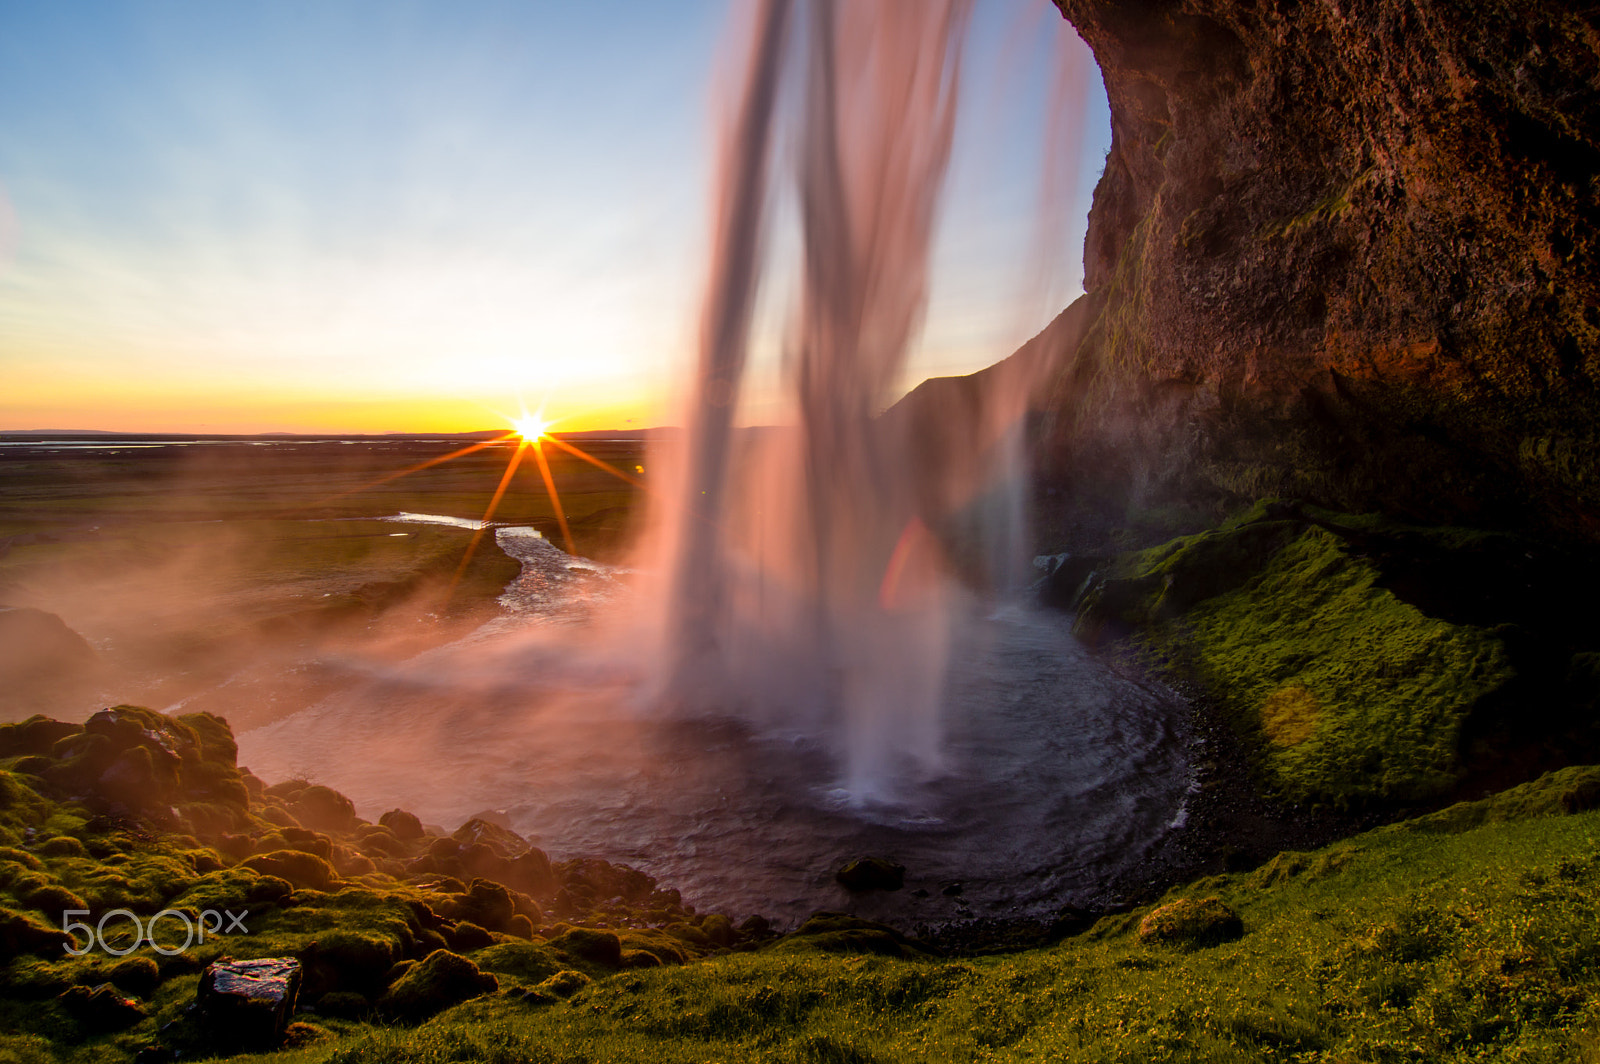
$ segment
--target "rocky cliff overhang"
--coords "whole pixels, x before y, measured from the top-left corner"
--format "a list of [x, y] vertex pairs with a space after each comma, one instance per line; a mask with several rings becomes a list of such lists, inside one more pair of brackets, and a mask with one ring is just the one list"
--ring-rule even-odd
[[1600, 9], [1575, 3], [1445, 0], [1325, 0], [1307, 3], [1212, 0], [1056, 0], [1100, 62], [1111, 107], [1113, 143], [1088, 222], [1085, 283], [1098, 316], [1056, 379], [1048, 466], [1082, 492], [1120, 500], [1296, 494], [1347, 508], [1376, 508], [1423, 519], [1536, 525], [1591, 540], [1600, 538], [1600, 298], [1595, 233], [1600, 216]]

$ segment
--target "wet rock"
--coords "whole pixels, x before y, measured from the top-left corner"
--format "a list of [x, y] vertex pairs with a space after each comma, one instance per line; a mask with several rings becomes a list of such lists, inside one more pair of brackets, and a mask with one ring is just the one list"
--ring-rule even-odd
[[499, 984], [495, 976], [484, 972], [471, 960], [446, 950], [435, 950], [399, 978], [380, 999], [377, 1005], [386, 1012], [404, 1020], [418, 1021], [459, 1003], [498, 990]]
[[108, 982], [92, 989], [77, 985], [58, 996], [57, 1002], [88, 1033], [102, 1033], [123, 1030], [141, 1021], [147, 1014], [143, 1006], [135, 1000], [123, 996]]
[[897, 891], [903, 886], [905, 871], [904, 866], [882, 858], [864, 857], [849, 862], [839, 869], [835, 876], [836, 881], [848, 891], [861, 892], [877, 890]]
[[1091, 556], [1058, 555], [1053, 558], [1051, 568], [1037, 586], [1040, 604], [1059, 609], [1074, 609], [1086, 590], [1091, 576], [1099, 569], [1103, 569], [1107, 563], [1107, 559]]
[[529, 850], [529, 843], [507, 827], [479, 818], [473, 818], [465, 822], [451, 836], [463, 850], [475, 845], [486, 845], [501, 857], [510, 859]]
[[527, 851], [511, 859], [506, 874], [506, 882], [511, 886], [530, 895], [540, 898], [550, 898], [559, 885], [552, 865], [547, 855], [537, 847], [530, 847]]
[[301, 966], [295, 958], [264, 958], [244, 961], [220, 960], [208, 966], [201, 974], [196, 1003], [200, 1023], [215, 1042], [222, 1045], [255, 1048], [270, 1048], [281, 1044], [295, 1008], [302, 976]]
[[1239, 917], [1216, 896], [1202, 899], [1181, 899], [1155, 909], [1140, 921], [1137, 934], [1141, 941], [1171, 945], [1189, 949], [1208, 947], [1239, 939], [1245, 932]]
[[656, 882], [651, 876], [637, 869], [596, 858], [581, 858], [560, 863], [553, 867], [565, 889], [573, 898], [590, 899], [620, 898], [627, 902], [637, 904], [649, 898], [656, 888]]

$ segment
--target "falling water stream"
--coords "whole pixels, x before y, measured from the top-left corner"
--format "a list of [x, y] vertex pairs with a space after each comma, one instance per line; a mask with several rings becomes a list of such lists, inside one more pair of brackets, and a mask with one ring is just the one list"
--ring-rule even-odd
[[[960, 462], [929, 463], [911, 417], [885, 413], [926, 305], [931, 244], [952, 137], [968, 3], [756, 0], [738, 95], [722, 135], [710, 273], [687, 445], [655, 464], [668, 468], [637, 563], [626, 572], [569, 557], [532, 533], [500, 528], [496, 540], [524, 569], [503, 600], [506, 615], [464, 640], [379, 671], [322, 703], [241, 737], [243, 758], [268, 779], [302, 774], [343, 789], [369, 816], [398, 804], [446, 827], [490, 808], [557, 856], [593, 854], [643, 867], [699, 905], [790, 918], [848, 902], [831, 876], [845, 859], [873, 853], [907, 865], [906, 891], [848, 901], [857, 912], [927, 921], [1044, 914], [1102, 888], [1181, 818], [1189, 782], [1171, 693], [1107, 667], [1072, 639], [1066, 616], [1026, 606], [1017, 569], [1026, 563], [1023, 422], [1033, 377], [997, 374], [980, 400], [950, 418], [965, 443]], [[759, 433], [734, 425], [761, 267], [765, 210], [778, 182], [773, 143], [787, 135], [795, 142], [803, 259], [786, 357], [793, 424]]]

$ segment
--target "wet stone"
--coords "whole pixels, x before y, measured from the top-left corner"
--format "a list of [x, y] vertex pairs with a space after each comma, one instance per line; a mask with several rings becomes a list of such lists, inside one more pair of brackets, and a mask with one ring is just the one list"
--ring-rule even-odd
[[266, 958], [246, 961], [220, 960], [208, 966], [201, 975], [197, 1000], [201, 1021], [218, 1040], [240, 1045], [270, 1047], [280, 1044], [294, 1010], [301, 980], [301, 965], [294, 958]]

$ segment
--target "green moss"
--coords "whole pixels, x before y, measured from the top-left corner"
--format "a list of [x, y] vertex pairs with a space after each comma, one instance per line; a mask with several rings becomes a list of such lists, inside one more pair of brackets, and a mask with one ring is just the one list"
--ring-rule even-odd
[[496, 944], [476, 952], [473, 959], [482, 970], [506, 977], [510, 981], [532, 985], [542, 981], [560, 970], [563, 966], [547, 948], [531, 943], [514, 942]]
[[[1080, 634], [1100, 636], [1113, 624], [1136, 630], [1136, 642], [1157, 666], [1199, 681], [1254, 748], [1263, 783], [1286, 798], [1347, 808], [1382, 802], [1423, 802], [1447, 795], [1460, 776], [1459, 739], [1472, 710], [1513, 678], [1510, 656], [1495, 632], [1427, 616], [1385, 587], [1376, 561], [1356, 553], [1341, 536], [1307, 520], [1299, 509], [1269, 499], [1219, 528], [1118, 558], [1085, 597], [1077, 623]], [[1335, 516], [1347, 535], [1388, 527], [1383, 521], [1317, 513], [1319, 522]], [[1471, 548], [1448, 530], [1431, 530], [1434, 550]]]
[[1237, 722], [1260, 735], [1267, 780], [1289, 798], [1351, 805], [1375, 799], [1420, 801], [1446, 794], [1456, 781], [1460, 729], [1476, 703], [1512, 678], [1509, 655], [1492, 632], [1427, 617], [1376, 584], [1379, 574], [1371, 564], [1347, 554], [1340, 539], [1319, 528], [1304, 529], [1245, 585], [1197, 604], [1172, 631], [1152, 638], [1182, 639], [1192, 650], [1194, 664], [1210, 689], [1219, 693]]

